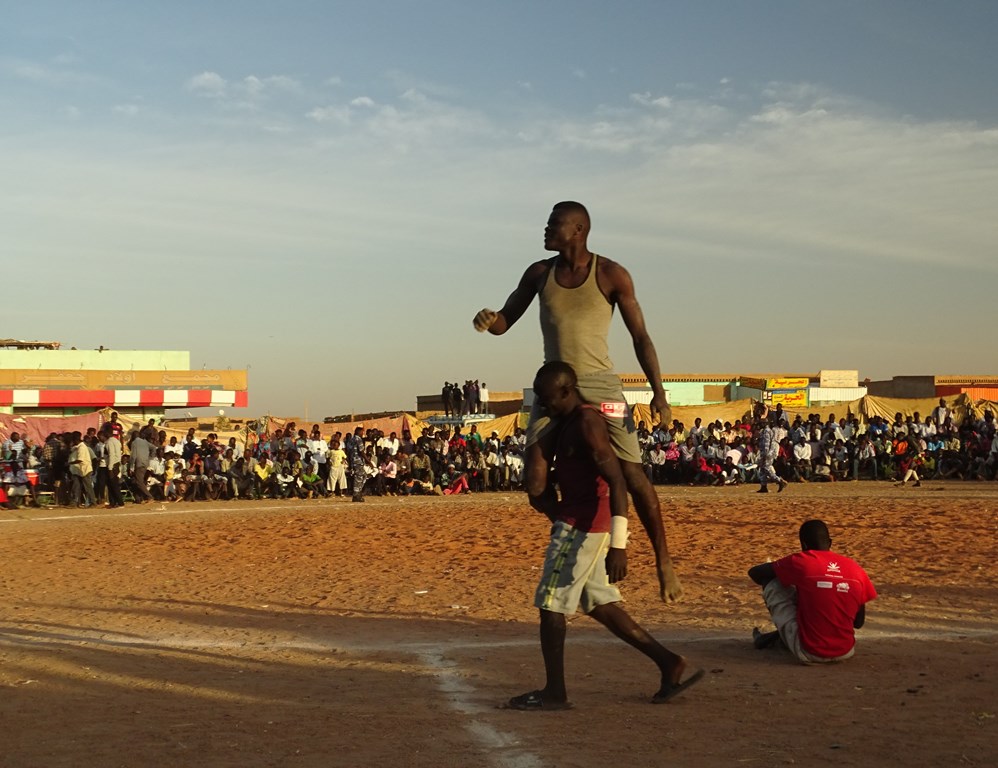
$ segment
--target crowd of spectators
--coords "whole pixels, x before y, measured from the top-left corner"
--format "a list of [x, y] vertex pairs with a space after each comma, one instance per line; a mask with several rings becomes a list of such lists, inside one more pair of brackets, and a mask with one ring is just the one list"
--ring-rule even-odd
[[317, 424], [308, 432], [292, 423], [260, 438], [251, 433], [246, 445], [233, 436], [223, 443], [214, 433], [198, 439], [192, 427], [183, 438], [170, 437], [151, 420], [144, 426], [136, 424], [126, 433], [114, 413], [110, 421], [85, 433], [50, 433], [43, 445], [33, 445], [15, 432], [2, 445], [2, 480], [6, 505], [38, 504], [41, 493], [49, 494], [54, 504], [81, 507], [101, 504], [114, 509], [130, 499], [138, 503], [258, 498], [305, 499], [344, 495], [349, 487], [356, 501], [367, 495], [441, 495], [521, 489], [525, 433], [520, 429], [502, 440], [496, 432], [484, 438], [473, 424], [466, 435], [460, 429], [426, 427], [415, 441], [407, 430], [400, 435], [358, 427], [351, 433], [323, 437]]
[[[502, 440], [496, 432], [485, 438], [473, 423], [465, 435], [461, 429], [425, 427], [419, 437], [358, 427], [351, 433], [323, 437], [317, 424], [308, 432], [292, 423], [260, 438], [251, 433], [248, 445], [233, 436], [223, 443], [215, 433], [199, 439], [192, 428], [179, 440], [150, 423], [134, 426], [126, 433], [115, 413], [99, 430], [48, 435], [43, 445], [34, 445], [14, 431], [1, 445], [0, 502], [8, 506], [39, 503], [39, 496], [47, 493], [56, 505], [118, 507], [127, 501], [187, 501], [250, 498], [314, 498], [334, 496], [449, 494], [519, 490], [523, 484], [525, 433], [520, 428]], [[891, 420], [876, 416], [864, 423], [854, 417], [789, 416], [778, 406], [764, 415], [780, 448], [773, 467], [785, 482], [869, 480], [920, 484], [921, 480], [998, 480], [998, 436], [993, 412], [955, 420], [943, 399], [930, 415], [897, 415]], [[654, 484], [733, 485], [758, 481], [760, 418], [704, 424], [699, 417], [688, 427], [676, 419], [671, 425], [637, 425], [645, 470]]]
[[831, 482], [847, 480], [876, 480], [920, 484], [921, 480], [995, 480], [998, 475], [998, 439], [994, 414], [987, 409], [979, 419], [971, 414], [957, 421], [942, 398], [937, 408], [923, 418], [918, 411], [907, 417], [898, 412], [891, 421], [877, 415], [864, 424], [856, 417], [789, 416], [778, 406], [758, 418], [745, 418], [734, 423], [717, 421], [704, 425], [699, 417], [691, 427], [675, 420], [670, 427], [660, 424], [649, 430], [644, 421], [637, 426], [646, 472], [655, 484], [728, 485], [757, 482], [759, 463], [759, 436], [765, 419], [772, 427], [779, 451], [773, 466], [785, 482]]

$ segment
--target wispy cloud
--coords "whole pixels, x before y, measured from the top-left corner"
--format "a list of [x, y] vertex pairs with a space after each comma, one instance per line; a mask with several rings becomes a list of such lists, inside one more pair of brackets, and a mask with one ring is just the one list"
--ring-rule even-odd
[[97, 85], [103, 83], [103, 79], [93, 74], [71, 66], [76, 61], [58, 57], [51, 63], [6, 57], [0, 59], [0, 72], [4, 72], [16, 79], [33, 83], [43, 86], [61, 88]]
[[642, 93], [634, 93], [630, 94], [630, 99], [635, 102], [645, 106], [654, 106], [664, 108], [670, 107], [672, 103], [672, 98], [665, 96], [653, 97], [649, 91]]
[[351, 121], [351, 110], [346, 106], [323, 106], [321, 107], [315, 107], [306, 113], [306, 117], [316, 123], [331, 123], [343, 126], [348, 125]]
[[226, 94], [228, 85], [227, 80], [217, 73], [212, 71], [205, 71], [188, 79], [185, 85], [186, 89], [199, 95], [211, 98], [221, 98]]
[[303, 91], [302, 84], [296, 79], [281, 75], [276, 75], [261, 77], [249, 75], [238, 84], [236, 91], [252, 99], [261, 99], [276, 94], [290, 94], [301, 95]]

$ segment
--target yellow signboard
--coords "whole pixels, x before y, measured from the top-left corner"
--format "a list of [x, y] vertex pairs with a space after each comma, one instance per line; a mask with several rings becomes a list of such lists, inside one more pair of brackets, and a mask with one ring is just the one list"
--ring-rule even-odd
[[804, 408], [808, 407], [808, 389], [802, 389], [791, 392], [775, 392], [771, 394], [771, 405], [782, 404], [784, 408]]
[[773, 390], [793, 390], [806, 389], [809, 384], [809, 378], [789, 378], [782, 377], [778, 378], [771, 378], [766, 380], [766, 389]]
[[119, 389], [205, 389], [239, 391], [247, 391], [247, 375], [245, 370], [156, 371], [146, 371], [40, 370], [8, 369], [0, 371], [0, 389], [69, 389], [92, 390]]

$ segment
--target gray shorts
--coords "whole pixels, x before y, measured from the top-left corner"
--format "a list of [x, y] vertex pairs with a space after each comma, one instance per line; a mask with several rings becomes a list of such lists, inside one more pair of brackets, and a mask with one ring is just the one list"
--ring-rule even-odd
[[763, 596], [772, 619], [785, 646], [797, 660], [804, 664], [825, 663], [845, 660], [854, 655], [854, 648], [841, 657], [827, 658], [816, 656], [806, 651], [800, 643], [797, 615], [797, 597], [795, 588], [784, 586], [777, 577], [766, 584], [763, 590]]
[[581, 531], [561, 521], [557, 521], [552, 525], [550, 542], [546, 552], [543, 573], [535, 594], [534, 605], [538, 608], [556, 613], [572, 615], [580, 608], [587, 614], [600, 605], [622, 601], [618, 588], [609, 583], [605, 562], [607, 551], [609, 547], [610, 534]]
[[[631, 411], [624, 398], [619, 377], [612, 373], [599, 373], [579, 377], [577, 387], [585, 402], [598, 408], [604, 417], [608, 427], [611, 443], [616, 454], [621, 461], [640, 464], [642, 457], [636, 434], [636, 428]], [[545, 408], [535, 398], [531, 411], [527, 429], [526, 446], [532, 445], [551, 430], [556, 423], [550, 416]]]

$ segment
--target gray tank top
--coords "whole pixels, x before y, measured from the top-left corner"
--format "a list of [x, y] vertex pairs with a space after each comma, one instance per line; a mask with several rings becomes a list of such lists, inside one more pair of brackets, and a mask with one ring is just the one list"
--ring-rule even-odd
[[583, 284], [575, 288], [564, 288], [557, 283], [554, 274], [555, 257], [551, 262], [540, 295], [540, 320], [544, 344], [544, 362], [561, 361], [570, 364], [579, 377], [595, 373], [612, 371], [613, 366], [608, 353], [608, 334], [614, 308], [600, 290], [597, 280], [597, 262], [600, 257], [594, 253], [588, 276]]

